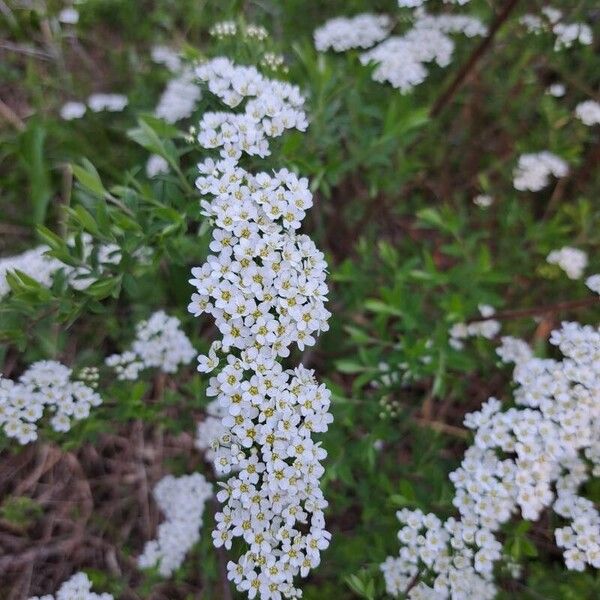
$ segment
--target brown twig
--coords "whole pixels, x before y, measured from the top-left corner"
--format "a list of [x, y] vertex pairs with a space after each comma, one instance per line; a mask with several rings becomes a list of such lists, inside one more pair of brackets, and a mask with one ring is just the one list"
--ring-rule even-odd
[[430, 110], [430, 117], [436, 117], [451, 101], [477, 63], [483, 56], [491, 45], [498, 31], [508, 18], [520, 0], [509, 0], [503, 9], [498, 15], [490, 27], [487, 35], [474, 50], [466, 63], [462, 66], [449, 86], [439, 97]]
[[14, 126], [17, 130], [22, 131], [26, 128], [26, 126], [22, 119], [6, 104], [0, 99], [0, 115], [9, 123]]

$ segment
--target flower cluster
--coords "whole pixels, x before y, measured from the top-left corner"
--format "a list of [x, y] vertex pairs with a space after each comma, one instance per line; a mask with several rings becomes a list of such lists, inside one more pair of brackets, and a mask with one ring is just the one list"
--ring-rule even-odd
[[571, 279], [580, 279], [588, 263], [588, 257], [585, 252], [576, 248], [566, 246], [558, 250], [554, 250], [549, 253], [546, 259], [549, 264], [554, 264], [560, 267], [567, 275]]
[[535, 520], [549, 506], [567, 523], [555, 531], [557, 545], [562, 548], [567, 569], [583, 570], [587, 564], [600, 568], [600, 515], [592, 502], [578, 495], [579, 487], [600, 471], [600, 329], [573, 323], [563, 323], [562, 328], [553, 332], [549, 341], [558, 347], [564, 356], [564, 360], [536, 359], [523, 341], [505, 338], [500, 354], [504, 360], [518, 360], [513, 376], [516, 385], [514, 407], [502, 411], [502, 403], [491, 397], [478, 412], [466, 416], [464, 424], [475, 432], [474, 445], [468, 449], [460, 467], [449, 476], [457, 491], [453, 502], [461, 516], [460, 520], [451, 518], [442, 523], [433, 515], [424, 516], [418, 511], [400, 511], [399, 518], [405, 526], [398, 533], [403, 546], [399, 558], [386, 561], [382, 566], [390, 594], [405, 590], [418, 572], [423, 580], [409, 592], [409, 598], [492, 598], [495, 594], [492, 577], [493, 564], [501, 558], [500, 547], [494, 533], [516, 513], [520, 512], [524, 519]]
[[591, 45], [593, 41], [593, 35], [592, 30], [588, 24], [579, 22], [567, 23], [563, 21], [563, 13], [558, 9], [548, 6], [542, 8], [543, 16], [528, 14], [522, 16], [520, 20], [527, 30], [537, 34], [549, 30], [555, 35], [554, 49], [558, 51], [564, 48], [569, 48], [576, 42], [582, 45]]
[[417, 9], [412, 28], [400, 36], [392, 36], [371, 50], [361, 55], [360, 59], [363, 64], [375, 63], [376, 67], [373, 72], [373, 80], [380, 82], [387, 82], [402, 92], [407, 92], [424, 81], [428, 73], [426, 63], [434, 62], [441, 67], [449, 66], [454, 50], [454, 43], [448, 34], [462, 33], [468, 37], [484, 35], [487, 30], [478, 19], [469, 16], [443, 14], [434, 16]]
[[234, 37], [237, 33], [237, 24], [233, 21], [225, 21], [214, 24], [209, 30], [209, 34], [214, 37], [221, 39], [228, 37]]
[[364, 13], [351, 18], [339, 17], [330, 20], [314, 31], [314, 43], [317, 50], [322, 52], [332, 49], [337, 52], [342, 52], [354, 48], [368, 48], [388, 37], [391, 27], [391, 19], [386, 15], [380, 15]]
[[[105, 270], [121, 261], [121, 251], [118, 245], [112, 244], [94, 245], [94, 239], [88, 234], [84, 234], [81, 239], [82, 254], [81, 259], [82, 264], [76, 267], [66, 264], [46, 254], [51, 251], [48, 246], [42, 245], [14, 256], [0, 258], [0, 299], [11, 291], [7, 279], [7, 274], [17, 271], [21, 271], [45, 287], [51, 287], [55, 273], [60, 270], [64, 272], [71, 287], [77, 290], [84, 290], [97, 280]], [[143, 262], [147, 257], [147, 251], [138, 251], [136, 257]], [[74, 240], [68, 242], [69, 247], [74, 247]], [[94, 262], [98, 268], [92, 266]]]
[[197, 473], [176, 478], [170, 474], [160, 480], [154, 489], [153, 493], [156, 503], [167, 519], [159, 525], [157, 539], [146, 543], [143, 553], [138, 559], [139, 566], [143, 568], [157, 567], [160, 574], [166, 577], [170, 576], [183, 562], [187, 553], [199, 540], [205, 504], [211, 497], [213, 493], [212, 487], [201, 473]]
[[76, 25], [79, 21], [79, 12], [75, 8], [71, 7], [66, 7], [59, 12], [58, 17], [59, 22], [64, 24], [71, 25]]
[[242, 537], [249, 547], [237, 562], [228, 563], [229, 578], [252, 599], [258, 595], [263, 600], [300, 597], [292, 579], [318, 565], [321, 551], [329, 545], [329, 535], [324, 528], [324, 510], [327, 505], [319, 486], [325, 452], [311, 437], [326, 430], [333, 417], [329, 414], [330, 395], [326, 387], [317, 383], [312, 372], [302, 366], [286, 371], [277, 359], [289, 356], [292, 344], [302, 349], [315, 343], [315, 336], [328, 328], [329, 313], [324, 306], [328, 289], [325, 283], [326, 262], [311, 240], [296, 232], [312, 202], [308, 181], [285, 169], [251, 174], [240, 165], [241, 155], [266, 156], [270, 153], [269, 138], [280, 136], [287, 128], [303, 130], [308, 126], [299, 89], [287, 83], [266, 78], [253, 67], [237, 66], [221, 57], [199, 66], [196, 71], [212, 93], [237, 112], [205, 112], [199, 126], [198, 141], [203, 148], [219, 151], [218, 160], [208, 159], [199, 164], [200, 175], [196, 184], [203, 196], [210, 198], [201, 202], [202, 212], [215, 224], [208, 262], [192, 270], [192, 284], [197, 288], [188, 309], [194, 314], [211, 313], [222, 336], [199, 361], [200, 372], [218, 371], [210, 380], [207, 395], [216, 397], [217, 405], [211, 404], [209, 417], [199, 426], [198, 448], [209, 451], [217, 473], [230, 475], [217, 497], [227, 504], [218, 515], [213, 537], [215, 545], [231, 548], [233, 538]]
[[159, 102], [155, 110], [155, 115], [169, 123], [174, 123], [190, 116], [194, 110], [201, 96], [200, 88], [194, 80], [193, 73], [189, 70], [185, 69], [180, 73], [169, 81], [166, 88], [160, 97]]
[[281, 70], [286, 73], [288, 71], [288, 67], [285, 64], [285, 59], [283, 55], [278, 54], [271, 52], [267, 52], [263, 54], [260, 63], [261, 67], [275, 71]]
[[543, 151], [538, 153], [524, 154], [519, 157], [518, 164], [513, 174], [513, 184], [515, 188], [520, 191], [539, 191], [548, 185], [551, 175], [561, 178], [567, 175], [569, 171], [568, 164], [563, 159], [548, 151]]
[[495, 309], [488, 305], [479, 305], [478, 309], [483, 319], [467, 323], [462, 322], [456, 323], [451, 327], [449, 332], [450, 338], [449, 344], [457, 350], [461, 350], [464, 346], [464, 340], [470, 337], [483, 337], [487, 339], [492, 339], [498, 334], [501, 328], [500, 322], [492, 318], [495, 313]]
[[37, 423], [43, 418], [46, 407], [53, 415], [49, 422], [56, 432], [67, 432], [71, 427], [71, 420], [81, 420], [88, 417], [91, 407], [98, 406], [102, 401], [101, 397], [83, 381], [75, 380], [71, 369], [55, 361], [39, 361], [30, 365], [17, 382], [0, 376], [0, 425], [8, 437], [15, 438], [22, 444], [26, 444], [37, 439]]
[[88, 108], [94, 112], [120, 112], [127, 106], [128, 100], [126, 96], [118, 94], [111, 94], [99, 93], [91, 95], [88, 99], [87, 105], [81, 102], [71, 101], [64, 104], [60, 111], [60, 115], [63, 120], [71, 120], [83, 117]]
[[47, 595], [31, 597], [29, 600], [113, 600], [113, 596], [107, 593], [97, 594], [91, 591], [92, 584], [85, 573], [79, 572], [74, 575], [68, 580], [61, 585], [55, 596], [51, 595]]
[[588, 100], [577, 104], [575, 111], [576, 117], [586, 125], [589, 126], [600, 124], [600, 103], [593, 100]]
[[195, 351], [190, 341], [180, 328], [181, 322], [175, 317], [169, 316], [163, 311], [157, 311], [147, 320], [142, 321], [136, 325], [136, 336], [130, 348], [121, 354], [114, 354], [106, 358], [105, 363], [116, 370], [118, 380], [137, 380], [139, 372], [147, 368], [157, 368], [166, 373], [176, 373], [181, 364], [189, 364], [195, 356]]

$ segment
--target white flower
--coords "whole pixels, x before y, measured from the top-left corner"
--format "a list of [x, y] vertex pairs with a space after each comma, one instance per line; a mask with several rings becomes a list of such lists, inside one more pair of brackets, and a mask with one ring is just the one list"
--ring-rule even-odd
[[166, 46], [154, 46], [151, 51], [151, 58], [153, 62], [164, 65], [170, 72], [176, 73], [180, 71], [182, 67], [182, 61], [178, 52]]
[[600, 123], [600, 103], [593, 100], [589, 100], [579, 103], [575, 110], [576, 117], [589, 127]]
[[564, 96], [566, 92], [565, 84], [560, 83], [553, 83], [547, 88], [546, 92], [551, 95], [558, 98]]
[[493, 203], [494, 199], [491, 195], [483, 194], [479, 194], [473, 199], [473, 203], [481, 208], [486, 208], [490, 207]]
[[85, 114], [86, 110], [86, 105], [80, 102], [69, 101], [63, 105], [60, 111], [60, 115], [63, 120], [72, 120], [81, 118]]
[[198, 126], [198, 143], [216, 156], [200, 163], [196, 185], [202, 195], [201, 212], [215, 224], [208, 261], [192, 270], [191, 284], [197, 289], [188, 308], [195, 315], [210, 313], [222, 337], [199, 361], [198, 370], [217, 373], [209, 381], [207, 395], [216, 398], [208, 407], [208, 415], [198, 426], [196, 444], [213, 463], [216, 473], [230, 475], [217, 496], [225, 505], [216, 518], [213, 542], [230, 550], [233, 538], [242, 538], [249, 548], [236, 563], [228, 565], [228, 577], [251, 598], [296, 598], [301, 594], [293, 585], [295, 575], [305, 576], [319, 564], [320, 552], [330, 543], [322, 512], [327, 505], [319, 485], [325, 452], [312, 436], [326, 431], [331, 420], [329, 391], [315, 380], [313, 372], [301, 366], [285, 371], [277, 359], [289, 356], [291, 346], [313, 345], [319, 332], [327, 330], [329, 313], [324, 306], [327, 297], [326, 262], [310, 238], [297, 232], [312, 201], [308, 180], [286, 169], [252, 173], [242, 167], [243, 156], [267, 156], [270, 152], [270, 138], [281, 136], [286, 129], [305, 130], [307, 122], [299, 89], [285, 82], [268, 79], [253, 67], [236, 66], [225, 58], [217, 58], [200, 65], [195, 72], [213, 94], [234, 111], [206, 112]]
[[586, 253], [578, 249], [566, 246], [558, 250], [555, 250], [549, 253], [546, 259], [548, 263], [558, 265], [567, 275], [571, 279], [577, 279], [581, 278], [588, 263], [588, 258]]
[[361, 55], [360, 59], [362, 64], [376, 63], [376, 67], [373, 73], [373, 80], [381, 82], [388, 82], [402, 92], [407, 92], [427, 78], [426, 63], [434, 62], [442, 68], [450, 64], [454, 48], [454, 43], [448, 34], [462, 33], [468, 37], [480, 36], [486, 34], [486, 29], [478, 19], [461, 15], [430, 15], [422, 11], [416, 11], [416, 19], [412, 28], [401, 36], [391, 36], [371, 50]]
[[45, 595], [41, 597], [32, 597], [28, 600], [114, 600], [112, 595], [107, 593], [97, 594], [91, 591], [92, 584], [85, 573], [79, 572], [74, 575], [68, 580], [61, 585], [55, 596], [49, 595]]
[[479, 411], [466, 416], [464, 424], [475, 432], [475, 443], [466, 452], [460, 467], [449, 476], [456, 489], [454, 504], [461, 516], [460, 520], [450, 518], [442, 523], [433, 516], [426, 516], [420, 511], [401, 510], [397, 514], [402, 526], [398, 535], [402, 547], [398, 558], [389, 558], [381, 566], [389, 594], [404, 592], [416, 573], [431, 575], [437, 595], [423, 597], [446, 599], [463, 598], [494, 599], [496, 592], [492, 577], [494, 563], [502, 558], [501, 546], [494, 533], [517, 512], [526, 520], [536, 520], [543, 510], [550, 507], [570, 524], [555, 531], [557, 545], [563, 549], [567, 569], [583, 570], [587, 563], [595, 567], [599, 562], [600, 515], [593, 502], [578, 495], [578, 488], [600, 471], [600, 328], [564, 322], [561, 329], [552, 332], [550, 342], [559, 347], [564, 357], [561, 361], [535, 358], [525, 343], [505, 337], [500, 354], [505, 361], [514, 361], [515, 406], [505, 409], [497, 399], [490, 398]]
[[149, 158], [146, 164], [146, 173], [149, 178], [153, 178], [160, 174], [164, 174], [169, 172], [169, 165], [166, 159], [159, 155], [153, 154]]
[[190, 116], [194, 110], [201, 96], [200, 88], [194, 81], [192, 72], [185, 70], [169, 82], [159, 101], [155, 111], [156, 116], [163, 119], [169, 123], [174, 123]]
[[568, 174], [569, 170], [568, 164], [561, 158], [547, 151], [543, 151], [535, 154], [524, 154], [519, 157], [518, 165], [514, 172], [514, 179], [513, 184], [516, 189], [522, 191], [526, 190], [535, 191], [539, 191], [549, 184], [550, 174], [558, 178], [564, 177]]
[[197, 473], [176, 478], [170, 474], [160, 480], [154, 489], [153, 494], [157, 504], [167, 519], [159, 525], [157, 539], [146, 543], [143, 554], [138, 558], [139, 567], [146, 568], [157, 566], [160, 574], [165, 577], [169, 577], [183, 562], [187, 553], [199, 540], [205, 503], [213, 494], [212, 487], [201, 473]]
[[355, 48], [368, 48], [387, 37], [391, 27], [391, 20], [388, 16], [363, 13], [351, 18], [340, 17], [332, 19], [314, 31], [314, 41], [316, 49], [322, 52], [332, 48], [335, 52], [340, 52]]
[[108, 111], [111, 112], [120, 112], [127, 106], [128, 102], [127, 97], [119, 94], [111, 94], [100, 93], [91, 95], [88, 99], [88, 107], [94, 112]]
[[598, 294], [600, 294], [600, 274], [596, 274], [587, 278], [585, 283], [588, 288], [592, 291]]
[[72, 7], [68, 7], [61, 10], [58, 16], [59, 21], [64, 24], [77, 24], [79, 20], [79, 14], [77, 10]]
[[137, 380], [139, 372], [147, 368], [158, 368], [165, 373], [175, 373], [181, 364], [189, 364], [195, 356], [195, 351], [190, 341], [180, 328], [181, 322], [175, 317], [169, 316], [163, 311], [157, 311], [147, 320], [139, 322], [136, 326], [136, 336], [129, 349], [121, 354], [115, 354], [106, 358], [105, 364], [115, 369], [119, 380]]
[[46, 410], [53, 415], [49, 423], [55, 431], [64, 432], [70, 429], [72, 420], [81, 420], [89, 416], [90, 408], [100, 405], [103, 399], [89, 386], [73, 377], [71, 369], [55, 361], [39, 361], [30, 365], [17, 382], [0, 376], [0, 425], [8, 437], [16, 438], [21, 444], [26, 444], [37, 439], [37, 424], [43, 417]]

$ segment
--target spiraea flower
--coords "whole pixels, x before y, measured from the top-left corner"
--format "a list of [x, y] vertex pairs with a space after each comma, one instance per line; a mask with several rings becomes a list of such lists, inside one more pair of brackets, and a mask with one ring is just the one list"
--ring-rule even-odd
[[578, 104], [575, 110], [576, 117], [589, 127], [600, 123], [600, 103], [594, 100], [588, 100]]
[[92, 584], [85, 573], [79, 572], [74, 575], [68, 580], [61, 585], [55, 596], [50, 594], [39, 597], [37, 596], [29, 598], [29, 600], [114, 600], [113, 595], [106, 593], [97, 594], [91, 591]]
[[576, 248], [566, 246], [558, 250], [554, 250], [549, 253], [546, 259], [549, 264], [554, 264], [560, 267], [567, 275], [571, 279], [577, 279], [581, 278], [588, 263], [588, 257], [585, 252]]
[[486, 28], [478, 19], [464, 15], [430, 15], [422, 11], [417, 11], [415, 20], [411, 29], [399, 36], [391, 36], [371, 50], [361, 55], [360, 59], [363, 64], [375, 63], [376, 67], [373, 72], [373, 80], [380, 82], [387, 82], [402, 92], [407, 92], [424, 81], [428, 73], [426, 63], [435, 63], [441, 67], [449, 66], [454, 50], [454, 43], [448, 34], [462, 33], [468, 37], [480, 36], [486, 34]]
[[553, 332], [549, 341], [563, 353], [563, 360], [537, 359], [524, 342], [505, 338], [499, 354], [506, 361], [516, 361], [513, 377], [515, 383], [514, 406], [505, 409], [499, 400], [491, 398], [476, 412], [466, 416], [464, 424], [475, 432], [474, 444], [467, 451], [460, 467], [449, 476], [457, 491], [453, 502], [460, 515], [460, 520], [451, 518], [442, 523], [435, 515], [425, 515], [420, 511], [401, 510], [397, 515], [403, 526], [398, 534], [402, 547], [399, 558], [390, 558], [381, 566], [389, 593], [396, 595], [407, 590], [414, 577], [423, 577], [433, 582], [432, 588], [420, 582], [409, 591], [408, 598], [491, 598], [496, 594], [493, 578], [494, 564], [502, 559], [500, 543], [495, 535], [504, 523], [519, 513], [525, 520], [537, 520], [543, 510], [551, 507], [563, 523], [555, 531], [556, 543], [562, 549], [567, 569], [582, 570], [588, 565], [599, 567], [600, 514], [594, 503], [579, 494], [579, 489], [591, 477], [600, 474], [600, 328], [564, 322], [561, 329]]
[[50, 426], [57, 432], [69, 431], [73, 420], [82, 420], [89, 416], [91, 408], [100, 405], [102, 400], [99, 394], [91, 387], [82, 381], [75, 378], [71, 369], [55, 361], [38, 361], [30, 366], [16, 382], [0, 376], [0, 426], [8, 437], [15, 438], [22, 444], [26, 444], [37, 439], [38, 424], [46, 412], [51, 413]]
[[519, 157], [518, 164], [514, 172], [513, 186], [520, 191], [539, 191], [549, 184], [551, 175], [561, 178], [567, 175], [569, 171], [568, 164], [563, 159], [548, 151], [544, 151], [538, 153], [524, 154]]
[[101, 93], [91, 95], [88, 99], [88, 107], [94, 112], [108, 111], [109, 112], [120, 112], [127, 106], [128, 100], [126, 96], [112, 93], [111, 94]]
[[243, 155], [263, 157], [271, 154], [270, 140], [288, 129], [305, 130], [307, 122], [299, 89], [287, 83], [266, 78], [253, 67], [236, 66], [227, 59], [217, 58], [197, 67], [196, 74], [231, 111], [204, 113], [199, 127], [198, 143], [218, 156], [200, 162], [196, 184], [203, 197], [201, 211], [214, 225], [209, 257], [205, 264], [192, 270], [195, 292], [188, 308], [194, 315], [211, 314], [222, 337], [199, 360], [199, 371], [217, 373], [210, 378], [207, 394], [216, 398], [207, 419], [199, 425], [197, 446], [208, 452], [217, 473], [228, 476], [217, 496], [226, 505], [218, 515], [213, 537], [215, 545], [231, 548], [233, 538], [243, 538], [248, 548], [238, 561], [228, 564], [228, 575], [240, 591], [264, 600], [299, 597], [300, 592], [294, 585], [294, 576], [304, 576], [320, 563], [320, 552], [328, 546], [330, 534], [325, 530], [323, 511], [327, 505], [319, 485], [325, 451], [312, 435], [326, 431], [333, 417], [329, 414], [330, 394], [303, 365], [285, 370], [279, 360], [288, 356], [293, 345], [301, 349], [314, 344], [316, 336], [327, 329], [328, 312], [324, 306], [327, 294], [325, 259], [308, 236], [297, 233], [313, 199], [307, 180], [286, 169], [251, 174], [241, 166]]
[[165, 516], [165, 521], [159, 525], [157, 539], [146, 543], [143, 553], [138, 559], [139, 566], [143, 568], [157, 567], [160, 574], [165, 577], [170, 576], [183, 562], [187, 553], [200, 539], [205, 503], [210, 499], [213, 493], [212, 487], [201, 473], [177, 477], [169, 475], [160, 480], [154, 489], [153, 493], [155, 500], [161, 511]]
[[380, 15], [364, 13], [351, 18], [339, 17], [330, 20], [314, 31], [314, 38], [315, 48], [322, 52], [332, 49], [337, 52], [346, 51], [353, 48], [368, 48], [388, 37], [391, 26], [391, 19], [386, 15]]
[[114, 368], [119, 380], [137, 380], [140, 371], [149, 368], [157, 368], [166, 373], [175, 373], [181, 365], [190, 363], [195, 355], [195, 351], [190, 341], [180, 327], [181, 323], [176, 317], [170, 316], [163, 311], [156, 311], [149, 319], [142, 321], [136, 325], [136, 336], [129, 349], [121, 354], [114, 354], [106, 358], [105, 363], [110, 367]]

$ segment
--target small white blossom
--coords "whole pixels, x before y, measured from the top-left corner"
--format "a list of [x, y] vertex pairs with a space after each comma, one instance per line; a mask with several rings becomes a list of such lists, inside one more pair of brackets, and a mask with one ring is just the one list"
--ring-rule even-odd
[[550, 175], [561, 178], [567, 175], [569, 171], [568, 164], [561, 158], [547, 151], [543, 151], [535, 154], [523, 154], [519, 158], [517, 167], [514, 172], [514, 179], [513, 184], [515, 188], [520, 191], [530, 190], [531, 191], [539, 191], [549, 184]]
[[575, 110], [576, 117], [589, 127], [600, 123], [600, 103], [593, 100], [589, 100], [579, 103]]
[[60, 111], [60, 115], [63, 120], [72, 120], [82, 118], [86, 111], [86, 105], [80, 102], [70, 101], [63, 105]]
[[88, 99], [88, 107], [94, 112], [108, 111], [109, 112], [120, 112], [127, 106], [128, 100], [126, 96], [118, 94], [97, 93], [92, 95]]
[[584, 251], [566, 246], [558, 250], [554, 250], [549, 253], [546, 259], [549, 264], [554, 264], [560, 267], [567, 275], [571, 279], [577, 279], [581, 278], [588, 263], [588, 259], [587, 255]]

